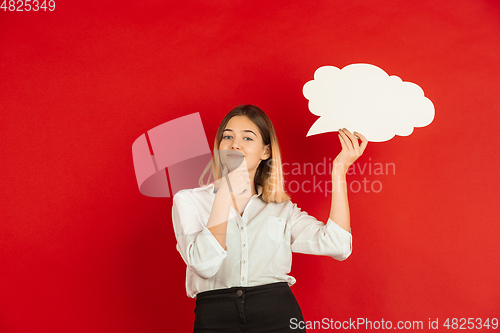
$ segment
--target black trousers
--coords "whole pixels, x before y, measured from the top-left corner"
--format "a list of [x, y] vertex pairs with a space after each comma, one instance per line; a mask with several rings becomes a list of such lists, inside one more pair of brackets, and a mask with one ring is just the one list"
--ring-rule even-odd
[[194, 333], [218, 333], [225, 332], [232, 333], [243, 332], [256, 333], [273, 332], [277, 333], [284, 332], [306, 332], [306, 329], [298, 329], [296, 323], [304, 321], [301, 309], [287, 282], [278, 282], [254, 287], [236, 287], [205, 291], [197, 294], [195, 313]]

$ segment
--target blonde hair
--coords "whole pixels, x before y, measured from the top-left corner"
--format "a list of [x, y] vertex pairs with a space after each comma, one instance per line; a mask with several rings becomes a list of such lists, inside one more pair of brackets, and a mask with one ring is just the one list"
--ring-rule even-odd
[[[257, 191], [257, 185], [262, 185], [262, 197], [263, 201], [281, 203], [291, 199], [284, 189], [284, 179], [283, 175], [281, 155], [277, 137], [273, 124], [267, 115], [259, 108], [253, 105], [240, 105], [229, 112], [222, 121], [216, 133], [214, 144], [214, 155], [209, 163], [205, 168], [199, 180], [199, 185], [203, 187], [210, 184], [210, 176], [214, 177], [214, 181], [220, 179], [222, 172], [222, 166], [219, 151], [219, 146], [223, 136], [223, 131], [232, 117], [237, 116], [247, 116], [258, 128], [265, 146], [270, 145], [271, 156], [267, 159], [260, 162], [255, 174], [255, 187]], [[211, 168], [206, 184], [202, 181], [209, 168]]]

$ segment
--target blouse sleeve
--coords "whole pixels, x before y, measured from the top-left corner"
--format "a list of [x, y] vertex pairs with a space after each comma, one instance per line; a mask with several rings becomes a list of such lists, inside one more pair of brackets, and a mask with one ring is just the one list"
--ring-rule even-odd
[[291, 248], [293, 252], [308, 254], [328, 256], [340, 261], [347, 259], [350, 255], [352, 251], [352, 235], [329, 218], [326, 224], [307, 214], [307, 212], [303, 211], [293, 203], [293, 211], [289, 221], [291, 228]]
[[193, 204], [186, 195], [181, 192], [177, 192], [173, 199], [172, 214], [172, 218], [175, 235], [177, 242], [176, 248], [177, 250], [188, 267], [201, 277], [207, 279], [215, 275], [219, 269], [227, 253], [206, 226], [202, 224]]

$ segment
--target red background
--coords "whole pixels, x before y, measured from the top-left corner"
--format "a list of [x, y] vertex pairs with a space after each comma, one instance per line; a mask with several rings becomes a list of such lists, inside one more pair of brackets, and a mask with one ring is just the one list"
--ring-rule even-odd
[[[380, 181], [384, 187], [379, 193], [349, 192], [354, 253], [344, 263], [330, 258], [295, 254], [291, 275], [298, 279], [292, 288], [307, 320], [366, 318], [373, 321], [423, 320], [426, 328], [429, 320], [452, 318], [500, 318], [498, 178], [500, 43], [500, 2], [480, 0], [424, 1], [210, 1], [57, 2], [55, 12], [0, 12], [1, 205], [0, 226], [0, 332], [192, 332], [195, 302], [184, 294], [185, 264], [176, 250], [171, 219], [172, 198], [149, 198], [139, 194], [132, 164], [131, 145], [136, 138], [153, 127], [184, 115], [199, 111], [211, 146], [218, 124], [229, 110], [241, 103], [257, 104], [269, 115], [276, 128], [285, 163], [320, 163], [336, 156], [341, 148], [335, 132], [305, 138], [316, 117], [309, 112], [301, 89], [319, 66], [332, 65], [340, 68], [353, 63], [370, 63], [421, 87], [434, 104], [437, 116], [429, 126], [415, 129], [412, 135], [369, 145], [357, 163], [395, 163], [395, 174], [348, 176], [348, 181]], [[326, 222], [329, 214], [330, 196], [291, 192], [292, 200], [310, 214]], [[312, 175], [288, 175], [286, 181], [311, 179]]]

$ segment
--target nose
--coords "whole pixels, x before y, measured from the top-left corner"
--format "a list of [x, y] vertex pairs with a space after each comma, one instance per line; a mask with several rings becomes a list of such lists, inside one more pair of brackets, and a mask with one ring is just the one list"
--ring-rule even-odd
[[233, 145], [231, 148], [231, 151], [237, 152], [237, 155], [243, 155], [242, 151], [241, 150], [237, 145]]
[[236, 139], [234, 139], [231, 144], [231, 148], [233, 149], [240, 150], [240, 145], [238, 144]]
[[243, 153], [240, 146], [237, 142], [237, 140], [233, 140], [233, 142], [232, 142], [230, 147], [231, 151], [235, 151], [239, 153], [241, 155], [243, 155]]

